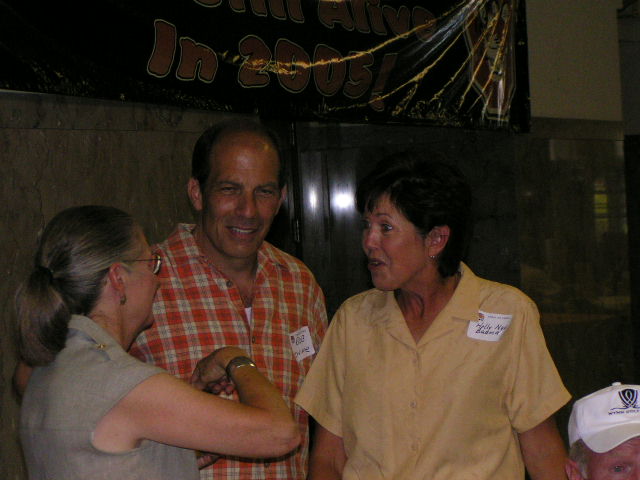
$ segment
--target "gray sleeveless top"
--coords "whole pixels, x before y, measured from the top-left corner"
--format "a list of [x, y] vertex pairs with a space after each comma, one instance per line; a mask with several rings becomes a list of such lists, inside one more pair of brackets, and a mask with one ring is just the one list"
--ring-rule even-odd
[[137, 479], [142, 480], [197, 480], [199, 476], [193, 451], [150, 441], [143, 441], [139, 447], [123, 453], [108, 453], [97, 449], [92, 443], [93, 432], [101, 418], [121, 399], [137, 385], [151, 376], [164, 371], [160, 368], [143, 363], [127, 354], [109, 334], [87, 317], [73, 316], [70, 322], [65, 348], [57, 355], [55, 361], [47, 366], [35, 368], [26, 389], [21, 408], [20, 435], [30, 480], [107, 480]]

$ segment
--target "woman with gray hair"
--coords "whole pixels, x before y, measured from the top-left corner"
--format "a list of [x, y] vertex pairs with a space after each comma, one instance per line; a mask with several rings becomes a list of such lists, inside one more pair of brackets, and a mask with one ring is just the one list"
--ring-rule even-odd
[[[300, 442], [300, 435], [287, 406], [276, 389], [270, 384], [241, 349], [230, 347], [218, 349], [200, 362], [193, 375], [191, 386], [156, 367], [141, 362], [125, 353], [136, 336], [152, 322], [151, 307], [159, 282], [156, 276], [161, 267], [161, 257], [152, 253], [141, 229], [128, 214], [115, 208], [100, 206], [81, 206], [62, 211], [51, 220], [42, 233], [33, 269], [16, 296], [22, 359], [34, 368], [25, 391], [21, 408], [20, 435], [30, 479], [198, 479], [195, 450], [250, 457], [283, 456]], [[240, 403], [203, 392], [230, 392], [234, 387], [238, 392]]]

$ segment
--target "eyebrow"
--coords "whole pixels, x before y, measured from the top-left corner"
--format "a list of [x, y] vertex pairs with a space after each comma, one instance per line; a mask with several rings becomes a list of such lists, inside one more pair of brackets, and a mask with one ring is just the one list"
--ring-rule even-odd
[[[244, 187], [243, 183], [231, 180], [218, 180], [211, 183], [212, 186], [218, 185], [230, 185], [238, 187]], [[279, 187], [277, 181], [273, 181], [260, 184], [255, 187], [256, 188], [272, 187], [278, 189]]]
[[364, 214], [364, 217], [374, 217], [378, 218], [383, 217], [387, 217], [391, 218], [393, 216], [389, 213], [385, 212], [379, 212], [375, 213], [373, 212], [369, 212]]
[[256, 187], [262, 187], [269, 186], [273, 187], [278, 188], [278, 183], [277, 181], [275, 182], [269, 182], [262, 184], [261, 184]]

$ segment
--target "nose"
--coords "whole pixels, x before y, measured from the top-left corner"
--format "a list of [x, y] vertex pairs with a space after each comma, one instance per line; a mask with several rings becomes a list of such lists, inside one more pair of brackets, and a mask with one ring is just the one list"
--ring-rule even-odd
[[377, 236], [371, 228], [365, 228], [362, 233], [362, 246], [364, 251], [367, 252], [373, 249], [377, 246]]
[[254, 196], [250, 191], [240, 197], [237, 207], [237, 212], [242, 216], [248, 218], [252, 218], [256, 216], [257, 209], [257, 205], [256, 200]]

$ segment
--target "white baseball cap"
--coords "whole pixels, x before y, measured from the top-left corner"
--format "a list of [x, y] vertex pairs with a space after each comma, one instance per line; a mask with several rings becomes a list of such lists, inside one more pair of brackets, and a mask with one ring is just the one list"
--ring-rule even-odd
[[640, 436], [640, 385], [624, 385], [619, 382], [615, 382], [610, 386], [595, 392], [576, 401], [573, 406], [568, 425], [570, 446], [580, 438], [593, 452], [602, 453], [611, 450], [629, 439]]

